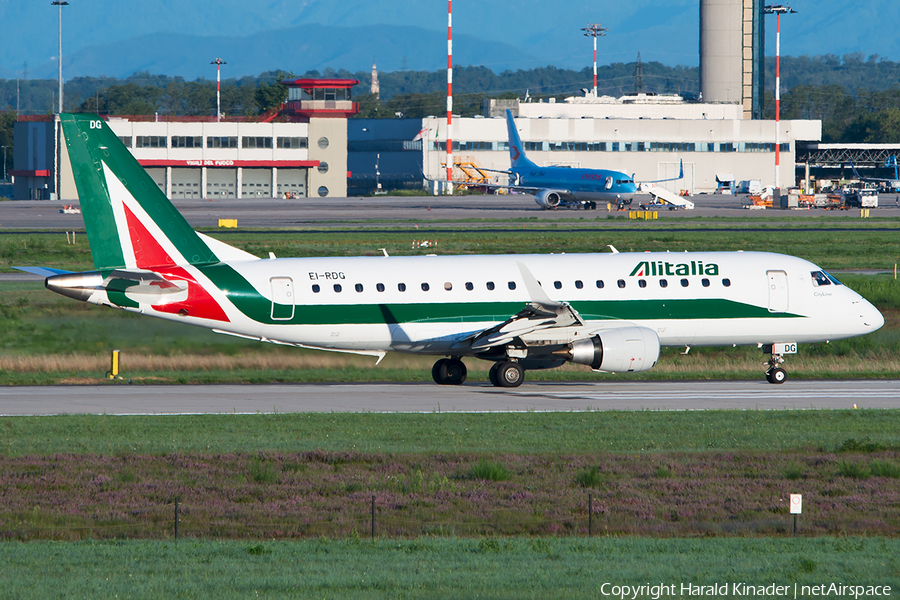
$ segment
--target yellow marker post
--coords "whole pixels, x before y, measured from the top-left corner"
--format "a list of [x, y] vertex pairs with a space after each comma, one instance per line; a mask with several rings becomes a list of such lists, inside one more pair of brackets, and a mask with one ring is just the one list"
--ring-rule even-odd
[[238, 219], [218, 219], [218, 227], [223, 228], [236, 228], [238, 225]]
[[109, 378], [112, 379], [118, 376], [119, 370], [119, 358], [120, 350], [113, 350], [111, 357], [111, 368], [109, 374]]

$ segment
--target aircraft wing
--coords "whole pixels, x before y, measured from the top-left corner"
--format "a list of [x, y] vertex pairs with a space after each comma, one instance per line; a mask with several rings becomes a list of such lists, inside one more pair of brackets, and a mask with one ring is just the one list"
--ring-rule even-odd
[[524, 264], [516, 262], [531, 300], [523, 309], [502, 323], [488, 329], [473, 333], [456, 345], [467, 345], [478, 352], [492, 347], [504, 345], [516, 338], [540, 330], [585, 324], [583, 320], [576, 310], [567, 303], [554, 301], [550, 299]]

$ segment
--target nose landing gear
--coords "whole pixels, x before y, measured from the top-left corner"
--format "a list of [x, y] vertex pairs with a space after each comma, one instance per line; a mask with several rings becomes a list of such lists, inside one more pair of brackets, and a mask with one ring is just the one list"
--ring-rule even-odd
[[784, 362], [783, 354], [788, 353], [796, 353], [796, 343], [788, 344], [773, 344], [761, 346], [763, 353], [770, 353], [770, 357], [766, 364], [766, 380], [772, 384], [782, 384], [787, 378], [786, 371], [781, 366]]

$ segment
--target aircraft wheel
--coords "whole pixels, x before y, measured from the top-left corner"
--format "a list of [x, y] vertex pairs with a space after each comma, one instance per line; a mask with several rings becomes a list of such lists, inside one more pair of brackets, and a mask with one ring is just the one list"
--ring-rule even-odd
[[500, 387], [501, 385], [497, 377], [497, 373], [498, 367], [501, 363], [494, 363], [491, 367], [488, 374], [490, 383], [496, 387]]
[[432, 375], [435, 382], [441, 385], [460, 385], [466, 380], [467, 370], [463, 362], [458, 359], [440, 359], [434, 365], [432, 371]]
[[782, 384], [786, 379], [786, 371], [779, 367], [767, 371], [766, 376], [767, 381], [772, 384]]
[[500, 387], [518, 387], [524, 380], [524, 370], [517, 362], [504, 362], [497, 365], [496, 378]]

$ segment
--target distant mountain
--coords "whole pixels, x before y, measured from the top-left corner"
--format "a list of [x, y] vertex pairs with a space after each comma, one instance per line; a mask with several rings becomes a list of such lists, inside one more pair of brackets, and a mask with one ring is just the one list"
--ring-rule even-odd
[[[353, 72], [370, 70], [374, 59], [381, 70], [417, 69], [430, 71], [446, 68], [446, 39], [422, 28], [406, 26], [369, 28], [359, 27], [333, 27], [321, 25], [302, 25], [290, 28], [264, 32], [244, 37], [210, 36], [164, 33], [150, 34], [80, 49], [64, 60], [64, 72], [69, 78], [89, 74], [125, 77], [139, 71], [194, 79], [198, 77], [215, 78], [215, 68], [209, 62], [219, 56], [228, 64], [222, 68], [224, 78], [257, 74], [262, 71], [280, 69], [297, 72], [342, 68]], [[477, 64], [484, 57], [511, 64], [522, 58], [533, 61], [532, 57], [505, 43], [485, 41], [463, 35], [458, 38], [456, 60], [461, 64]], [[46, 63], [34, 69], [34, 76], [56, 77], [56, 64]]]
[[[441, 67], [446, 51], [447, 3], [412, 0], [269, 0], [259, 4], [240, 0], [157, 0], [141, 3], [112, 0], [73, 0], [62, 9], [64, 76], [126, 75], [145, 69], [192, 78], [210, 75], [209, 61], [218, 56], [229, 62], [230, 76], [253, 75], [276, 67], [299, 72], [329, 67], [353, 71], [370, 68], [373, 60], [385, 70], [406, 69], [429, 70]], [[591, 63], [591, 43], [579, 30], [592, 22], [610, 28], [607, 36], [597, 41], [600, 63], [632, 62], [640, 50], [644, 61], [693, 66], [699, 62], [699, 0], [640, 0], [601, 4], [579, 0], [560, 3], [555, 0], [481, 1], [460, 0], [454, 3], [454, 59], [457, 64], [484, 65], [497, 72], [551, 65], [579, 70]], [[796, 0], [790, 4], [799, 13], [782, 18], [782, 52], [794, 56], [841, 55], [858, 53], [900, 60], [900, 36], [894, 36], [891, 24], [900, 22], [900, 3], [884, 0], [849, 3], [844, 0]], [[48, 2], [0, 1], [0, 21], [4, 26], [0, 55], [0, 78], [56, 76], [57, 9]], [[774, 16], [767, 21], [767, 54], [774, 54]]]

